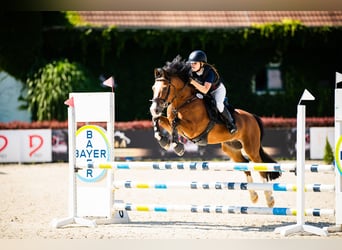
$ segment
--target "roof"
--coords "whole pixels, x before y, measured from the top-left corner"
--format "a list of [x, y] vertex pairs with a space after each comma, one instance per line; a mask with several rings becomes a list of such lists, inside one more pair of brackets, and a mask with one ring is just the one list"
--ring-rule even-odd
[[281, 22], [286, 19], [300, 21], [303, 25], [312, 27], [323, 26], [342, 26], [342, 11], [78, 11], [82, 21], [90, 25], [103, 26], [116, 26], [122, 28], [210, 28], [225, 28], [248, 27], [255, 24]]

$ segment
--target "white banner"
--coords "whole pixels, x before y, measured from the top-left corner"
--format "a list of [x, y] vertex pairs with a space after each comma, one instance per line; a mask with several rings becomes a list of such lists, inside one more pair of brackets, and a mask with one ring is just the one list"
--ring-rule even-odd
[[21, 138], [22, 137], [18, 136], [18, 131], [16, 130], [0, 130], [0, 162], [6, 163], [11, 162], [20, 162], [21, 142], [20, 143]]
[[39, 129], [35, 130], [0, 130], [0, 162], [51, 162], [52, 160], [51, 129]]

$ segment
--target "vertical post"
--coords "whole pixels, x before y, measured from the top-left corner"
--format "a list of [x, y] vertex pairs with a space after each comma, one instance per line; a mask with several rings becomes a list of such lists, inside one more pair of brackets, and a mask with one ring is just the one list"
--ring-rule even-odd
[[334, 123], [335, 129], [335, 219], [336, 223], [335, 226], [329, 227], [327, 228], [328, 232], [342, 232], [342, 74], [336, 71], [335, 80], [336, 87], [335, 90], [335, 111], [334, 115], [335, 119]]
[[335, 151], [336, 149], [335, 155], [338, 157], [335, 157], [335, 196], [335, 206], [336, 228], [338, 231], [342, 231], [342, 88], [337, 88], [337, 84], [336, 82], [335, 97]]
[[290, 234], [301, 232], [307, 232], [318, 235], [323, 236], [327, 236], [327, 231], [320, 228], [308, 225], [305, 225], [304, 217], [305, 215], [305, 194], [304, 190], [305, 186], [304, 182], [305, 180], [305, 133], [305, 127], [306, 109], [305, 105], [301, 105], [302, 101], [314, 100], [315, 99], [308, 90], [305, 89], [297, 107], [297, 155], [296, 153], [297, 161], [297, 190], [296, 194], [297, 202], [297, 224], [293, 225], [276, 228], [275, 232], [286, 236]]
[[[129, 218], [128, 214], [126, 210], [115, 210], [114, 203], [124, 203], [120, 200], [115, 200], [115, 192], [113, 188], [114, 177], [114, 173], [115, 173], [114, 169], [108, 169], [106, 173], [110, 176], [107, 179], [107, 186], [109, 194], [109, 200], [107, 205], [109, 206], [107, 218], [106, 220], [97, 220], [97, 224], [125, 223], [129, 222]], [[110, 103], [110, 122], [107, 122], [107, 135], [110, 145], [110, 162], [114, 162], [115, 158], [114, 141], [115, 128], [114, 130], [115, 120], [115, 96], [112, 92]]]
[[304, 193], [305, 171], [304, 172], [305, 165], [305, 132], [306, 134], [305, 127], [306, 107], [303, 105], [298, 105], [297, 108], [297, 151], [296, 155], [297, 159], [297, 169], [296, 167], [297, 173], [297, 190], [296, 194], [297, 206], [297, 224], [304, 225], [304, 221], [305, 201]]
[[[109, 108], [109, 121], [107, 121], [107, 137], [109, 142], [110, 148], [110, 156], [109, 161], [113, 162], [114, 160], [114, 129], [115, 119], [114, 98], [114, 93], [112, 92], [109, 99], [110, 104], [108, 108]], [[112, 187], [114, 179], [114, 174], [112, 169], [108, 169], [107, 172], [108, 177], [107, 178], [107, 186], [109, 194], [108, 195], [109, 200], [108, 201], [108, 213], [107, 218], [110, 219], [112, 218], [112, 208], [114, 201], [114, 192]]]
[[[76, 146], [76, 134], [77, 124], [75, 116], [75, 110], [73, 105], [68, 106], [68, 147], [69, 167], [68, 165], [69, 171], [69, 191], [68, 196], [69, 200], [68, 201], [69, 205], [68, 209], [69, 217], [61, 219], [54, 219], [51, 223], [52, 228], [58, 228], [70, 224], [78, 224], [90, 227], [96, 227], [96, 222], [86, 219], [78, 217], [77, 212], [77, 196], [76, 173], [77, 173], [75, 152]], [[69, 97], [72, 98], [71, 94]]]
[[75, 115], [74, 108], [70, 106], [68, 108], [68, 149], [69, 171], [69, 195], [68, 193], [69, 199], [69, 216], [73, 218], [77, 216], [77, 198], [76, 194], [77, 190], [76, 183], [76, 177], [75, 168], [76, 164], [75, 153], [76, 144], [75, 137], [76, 129], [77, 125], [75, 121]]

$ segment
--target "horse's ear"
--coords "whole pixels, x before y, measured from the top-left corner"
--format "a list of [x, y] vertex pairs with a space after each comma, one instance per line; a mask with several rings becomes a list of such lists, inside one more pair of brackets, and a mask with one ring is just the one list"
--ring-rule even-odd
[[154, 70], [154, 74], [155, 78], [159, 78], [163, 76], [163, 70], [160, 68], [155, 68]]

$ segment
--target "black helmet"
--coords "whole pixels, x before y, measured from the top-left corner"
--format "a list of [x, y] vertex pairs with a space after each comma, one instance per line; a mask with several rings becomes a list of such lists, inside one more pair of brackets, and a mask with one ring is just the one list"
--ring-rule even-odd
[[207, 57], [205, 53], [201, 50], [196, 50], [194, 51], [189, 55], [188, 62], [205, 62], [206, 64], [207, 60]]

